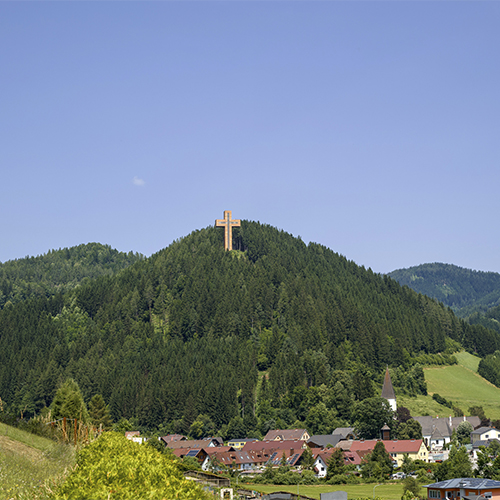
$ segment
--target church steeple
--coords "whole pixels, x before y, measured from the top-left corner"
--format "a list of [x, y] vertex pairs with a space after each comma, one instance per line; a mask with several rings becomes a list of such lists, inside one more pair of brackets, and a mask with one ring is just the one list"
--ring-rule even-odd
[[388, 367], [387, 366], [383, 385], [381, 397], [387, 400], [389, 404], [393, 411], [396, 411], [397, 407], [396, 402], [396, 398], [392, 383], [390, 376]]

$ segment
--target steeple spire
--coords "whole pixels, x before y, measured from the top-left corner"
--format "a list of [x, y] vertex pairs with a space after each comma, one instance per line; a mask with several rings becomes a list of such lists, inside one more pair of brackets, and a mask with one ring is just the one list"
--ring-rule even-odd
[[387, 400], [393, 411], [396, 411], [397, 406], [396, 405], [396, 398], [391, 379], [389, 371], [388, 366], [387, 366], [383, 384], [381, 397]]

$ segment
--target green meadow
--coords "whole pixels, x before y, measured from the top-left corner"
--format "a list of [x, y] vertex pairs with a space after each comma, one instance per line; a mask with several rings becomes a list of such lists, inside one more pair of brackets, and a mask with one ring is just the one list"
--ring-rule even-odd
[[468, 415], [468, 409], [472, 406], [482, 406], [487, 416], [491, 419], [500, 419], [500, 389], [487, 381], [476, 373], [480, 358], [463, 351], [455, 355], [459, 364], [455, 365], [424, 368], [424, 372], [429, 396], [419, 396], [414, 398], [397, 395], [398, 405], [407, 407], [413, 415], [449, 416], [452, 412], [450, 408], [438, 404], [431, 398], [432, 394], [437, 393], [461, 409]]
[[[363, 498], [378, 498], [386, 500], [400, 500], [403, 493], [403, 487], [401, 482], [395, 483], [384, 483], [379, 485], [373, 484], [343, 485], [299, 485], [299, 494], [316, 499], [320, 500], [320, 494], [335, 491], [346, 491], [348, 495], [348, 499]], [[297, 485], [273, 485], [253, 484], [247, 486], [247, 489], [267, 493], [282, 491], [297, 494]]]
[[53, 441], [0, 423], [0, 500], [27, 500], [44, 499], [52, 483], [64, 474], [66, 470], [72, 467], [74, 463], [74, 447], [57, 443]]

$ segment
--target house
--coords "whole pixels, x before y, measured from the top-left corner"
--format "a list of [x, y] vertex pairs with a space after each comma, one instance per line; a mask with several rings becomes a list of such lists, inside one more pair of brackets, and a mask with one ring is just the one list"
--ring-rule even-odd
[[333, 436], [339, 436], [340, 438], [339, 440], [353, 439], [357, 438], [354, 427], [340, 427], [335, 429], [332, 433]]
[[182, 440], [186, 440], [188, 439], [184, 436], [179, 434], [169, 434], [169, 435], [159, 438], [159, 440], [166, 444], [170, 443], [168, 442], [173, 442]]
[[481, 447], [488, 448], [492, 442], [497, 442], [495, 443], [500, 444], [500, 440], [494, 438], [492, 439], [475, 441], [471, 446], [472, 450], [472, 461], [474, 465], [477, 461], [478, 457], [478, 451], [479, 453]]
[[339, 442], [337, 447], [347, 451], [356, 452], [362, 458], [373, 451], [374, 447], [379, 441], [383, 443], [386, 450], [390, 455], [392, 459], [398, 467], [402, 465], [405, 454], [413, 460], [419, 459], [428, 462], [428, 451], [422, 439], [418, 440], [364, 440], [356, 441], [352, 440]]
[[247, 442], [242, 449], [244, 451], [263, 451], [261, 450], [269, 451], [297, 449], [305, 449], [307, 446], [306, 442], [301, 440], [287, 440], [281, 441], [261, 441]]
[[235, 449], [238, 450], [242, 449], [244, 445], [248, 442], [252, 442], [259, 441], [256, 439], [234, 439], [227, 442], [227, 445], [230, 446]]
[[[166, 443], [168, 448], [173, 450], [176, 449], [186, 448], [191, 449], [196, 449], [216, 447], [220, 446], [220, 441], [216, 438], [207, 438], [199, 440], [187, 440], [171, 441]], [[163, 436], [161, 439], [163, 440]]]
[[464, 421], [468, 421], [474, 429], [480, 425], [480, 420], [478, 416], [460, 417], [448, 417], [443, 418], [427, 416], [416, 416], [412, 418], [419, 422], [422, 428], [422, 434], [425, 444], [430, 449], [441, 449], [446, 444], [450, 442], [453, 431]]
[[286, 461], [286, 465], [293, 466], [297, 466], [305, 449], [301, 448], [296, 450], [282, 450], [265, 452], [261, 450], [254, 450], [248, 451], [236, 450], [220, 452], [216, 450], [210, 454], [209, 460], [202, 465], [202, 469], [207, 470], [211, 465], [217, 467], [217, 463], [223, 465], [231, 469], [235, 469], [243, 471], [247, 471], [267, 466], [277, 467], [282, 465], [284, 458]]
[[329, 447], [335, 447], [342, 438], [342, 436], [338, 434], [337, 435], [333, 434], [326, 435], [314, 435], [307, 440], [307, 445], [311, 448], [319, 448], [323, 449]]
[[457, 478], [434, 483], [423, 486], [427, 488], [427, 499], [433, 499], [458, 500], [471, 500], [500, 499], [500, 481], [480, 478]]
[[294, 440], [298, 440], [307, 441], [310, 437], [310, 436], [306, 429], [289, 429], [287, 430], [269, 430], [264, 439], [264, 441], [275, 441]]
[[495, 439], [500, 440], [500, 432], [498, 429], [490, 427], [480, 427], [471, 432], [471, 443], [473, 444], [477, 441], [485, 441], [491, 439]]
[[125, 431], [125, 436], [127, 439], [140, 444], [144, 443], [147, 439], [145, 437], [141, 437], [140, 435], [140, 431]]
[[[327, 450], [322, 450], [312, 455], [315, 457], [314, 467], [317, 477], [322, 478], [326, 477], [327, 473], [328, 464], [331, 457], [335, 450], [336, 449], [332, 448]], [[343, 452], [344, 458], [344, 462], [347, 466], [351, 464], [357, 466], [361, 465], [361, 457], [355, 452], [345, 451]]]
[[201, 465], [205, 462], [208, 455], [206, 451], [202, 448], [178, 448], [171, 451], [177, 458], [181, 458], [190, 457], [195, 458]]

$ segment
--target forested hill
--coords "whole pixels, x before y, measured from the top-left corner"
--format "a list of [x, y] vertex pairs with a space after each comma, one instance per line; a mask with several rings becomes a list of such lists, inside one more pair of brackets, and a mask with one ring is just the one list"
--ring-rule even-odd
[[[500, 349], [499, 335], [480, 326], [471, 326], [454, 315], [449, 309], [385, 276], [378, 275], [318, 244], [309, 244], [267, 225], [242, 220], [241, 228], [234, 231], [234, 249], [224, 252], [223, 231], [212, 227], [194, 232], [147, 259], [138, 262], [116, 274], [85, 281], [73, 290], [50, 297], [33, 298], [0, 310], [0, 398], [10, 409], [32, 415], [51, 403], [58, 385], [69, 376], [77, 381], [87, 402], [94, 394], [102, 394], [111, 407], [113, 419], [134, 418], [143, 426], [169, 425], [168, 429], [186, 432], [199, 414], [208, 418], [218, 429], [237, 418], [244, 418], [247, 431], [257, 426], [255, 418], [268, 422], [279, 416], [281, 426], [307, 420], [313, 406], [348, 420], [353, 401], [373, 396], [385, 365], [393, 367], [394, 384], [409, 391], [422, 390], [423, 373], [414, 367], [413, 357], [445, 351], [449, 337], [482, 356]], [[258, 370], [267, 371], [261, 386], [258, 382]], [[324, 384], [324, 392], [311, 391]], [[330, 416], [325, 421], [335, 424]]]
[[388, 275], [403, 285], [408, 286], [419, 293], [435, 298], [454, 310], [460, 317], [465, 317], [475, 312], [484, 311], [493, 307], [500, 305], [500, 274], [492, 272], [484, 272], [471, 270], [448, 264], [438, 263], [431, 263], [393, 271]]
[[102, 275], [110, 275], [134, 263], [143, 258], [140, 254], [130, 252], [124, 253], [113, 249], [109, 246], [96, 243], [90, 243], [73, 247], [50, 251], [43, 255], [8, 261], [0, 264], [0, 308], [4, 307], [6, 303], [13, 304], [33, 296], [48, 297], [57, 292], [70, 290], [86, 278], [95, 278]]

